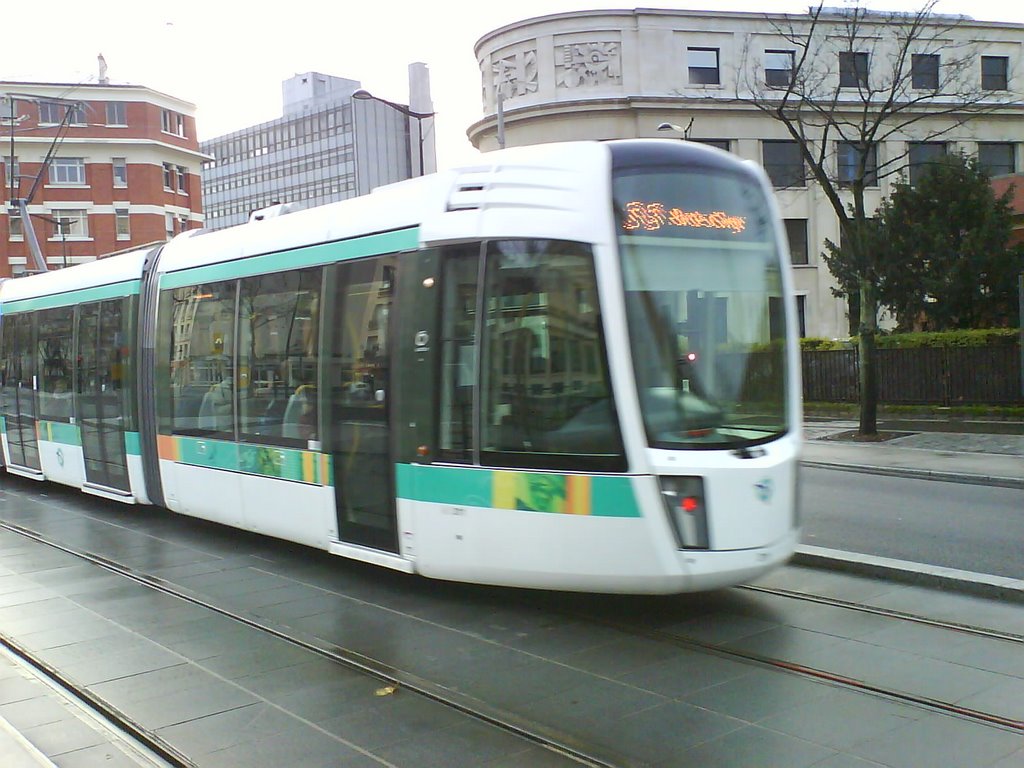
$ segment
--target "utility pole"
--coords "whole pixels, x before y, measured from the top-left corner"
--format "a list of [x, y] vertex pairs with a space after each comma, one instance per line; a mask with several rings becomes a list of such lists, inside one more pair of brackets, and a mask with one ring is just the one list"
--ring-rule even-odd
[[[76, 101], [56, 98], [48, 99], [20, 94], [8, 93], [5, 98], [9, 101], [11, 130], [10, 137], [11, 152], [9, 160], [11, 171], [11, 203], [17, 207], [22, 221], [23, 235], [28, 246], [30, 256], [36, 272], [47, 272], [48, 268], [34, 229], [33, 223], [29, 214], [28, 207], [48, 169], [65, 133], [70, 125], [73, 111], [81, 105]], [[15, 158], [15, 102], [18, 98], [29, 101], [39, 102], [43, 100], [64, 105], [65, 111], [62, 120], [57, 126], [54, 137], [27, 196], [20, 197], [20, 175], [13, 173]]]

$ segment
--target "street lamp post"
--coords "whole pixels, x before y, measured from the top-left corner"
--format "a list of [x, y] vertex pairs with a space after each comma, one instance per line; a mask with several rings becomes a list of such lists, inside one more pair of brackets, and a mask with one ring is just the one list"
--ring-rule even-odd
[[424, 175], [424, 143], [423, 120], [434, 117], [436, 113], [432, 112], [423, 113], [414, 111], [404, 105], [375, 96], [364, 89], [358, 89], [352, 95], [353, 99], [377, 101], [390, 107], [408, 117], [416, 120], [418, 144], [418, 176]]
[[684, 140], [688, 140], [690, 131], [692, 129], [694, 118], [691, 118], [689, 122], [685, 128], [682, 127], [673, 123], [665, 122], [661, 123], [657, 127], [658, 132], [665, 132], [670, 131], [682, 134]]

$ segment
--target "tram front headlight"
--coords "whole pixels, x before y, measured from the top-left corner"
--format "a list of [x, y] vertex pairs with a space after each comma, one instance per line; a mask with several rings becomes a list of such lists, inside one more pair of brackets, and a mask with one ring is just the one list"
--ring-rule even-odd
[[707, 509], [704, 489], [703, 478], [698, 476], [665, 476], [660, 478], [662, 496], [676, 535], [678, 544], [681, 549], [701, 549], [706, 550], [710, 548]]

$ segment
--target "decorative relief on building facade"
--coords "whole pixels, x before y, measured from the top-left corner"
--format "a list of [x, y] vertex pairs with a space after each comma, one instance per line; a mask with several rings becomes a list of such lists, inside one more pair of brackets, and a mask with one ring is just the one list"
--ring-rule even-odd
[[621, 64], [620, 45], [616, 42], [591, 42], [561, 45], [561, 62], [558, 66], [558, 87], [570, 88], [609, 85], [618, 85], [621, 81]]
[[505, 55], [501, 58], [495, 60], [492, 65], [493, 84], [496, 91], [504, 100], [537, 92], [538, 86], [537, 49], [527, 49], [518, 52]]

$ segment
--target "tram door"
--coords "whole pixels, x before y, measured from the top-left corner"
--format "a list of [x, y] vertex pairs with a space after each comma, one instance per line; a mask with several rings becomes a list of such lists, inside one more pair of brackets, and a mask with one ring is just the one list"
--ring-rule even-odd
[[78, 413], [87, 484], [124, 492], [130, 489], [125, 446], [125, 415], [127, 411], [125, 399], [128, 395], [129, 349], [125, 333], [126, 299], [113, 299], [82, 305], [80, 312], [79, 343]]
[[2, 414], [5, 419], [11, 465], [37, 471], [41, 470], [37, 431], [37, 405], [36, 390], [37, 376], [35, 348], [34, 316], [30, 314], [16, 314], [4, 316], [2, 345], [4, 357], [2, 399]]
[[389, 416], [390, 372], [389, 350], [390, 320], [395, 284], [396, 256], [386, 256], [335, 265], [327, 269], [326, 348], [328, 364], [322, 367], [322, 381], [328, 395], [320, 400], [327, 408], [324, 450], [330, 452], [336, 495], [336, 505], [339, 539], [344, 542], [392, 552], [398, 552], [398, 542], [391, 451], [391, 428]]

